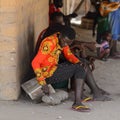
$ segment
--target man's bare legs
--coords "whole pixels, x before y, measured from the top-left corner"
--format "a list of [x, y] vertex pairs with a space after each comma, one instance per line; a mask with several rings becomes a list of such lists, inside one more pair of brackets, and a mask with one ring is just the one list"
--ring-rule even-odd
[[108, 93], [100, 88], [99, 88], [94, 79], [94, 77], [89, 67], [90, 66], [87, 66], [87, 70], [85, 71], [87, 71], [85, 83], [87, 84], [93, 94], [93, 99], [96, 100], [101, 100], [102, 101], [106, 100], [110, 100], [112, 99], [106, 96], [107, 94], [108, 96]]
[[81, 101], [82, 101], [81, 98], [83, 92], [84, 80], [82, 79], [75, 79], [75, 99], [73, 104], [72, 107], [74, 110], [82, 112], [86, 112], [90, 111], [90, 108], [86, 107], [88, 106], [83, 105]]
[[[90, 87], [91, 92], [93, 95], [93, 99], [95, 100], [102, 101], [106, 100], [110, 100], [112, 99], [106, 96], [110, 94], [109, 93], [100, 88], [99, 87], [96, 83], [96, 82], [92, 73], [88, 65], [87, 64], [86, 72], [87, 70], [86, 75], [85, 83], [88, 85], [89, 89]], [[71, 81], [71, 90], [76, 90], [76, 84], [74, 80], [74, 78], [72, 78]], [[81, 98], [84, 98], [84, 94], [80, 94], [82, 95]]]

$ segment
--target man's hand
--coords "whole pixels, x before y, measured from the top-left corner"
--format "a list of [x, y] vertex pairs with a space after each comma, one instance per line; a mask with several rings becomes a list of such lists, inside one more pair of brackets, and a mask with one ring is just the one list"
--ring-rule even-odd
[[95, 68], [95, 63], [94, 65], [95, 59], [95, 58], [91, 56], [89, 56], [86, 58], [89, 62], [89, 66], [92, 72]]
[[84, 68], [85, 71], [87, 68], [87, 64], [86, 64], [82, 62], [79, 63], [80, 65], [81, 66]]
[[49, 89], [48, 85], [44, 85], [43, 84], [42, 89], [45, 94], [49, 94]]

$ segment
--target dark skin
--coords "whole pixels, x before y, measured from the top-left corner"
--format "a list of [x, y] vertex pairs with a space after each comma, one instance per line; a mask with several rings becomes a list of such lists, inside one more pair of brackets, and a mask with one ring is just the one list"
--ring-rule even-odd
[[94, 77], [89, 67], [90, 66], [87, 66], [86, 73], [87, 73], [86, 77], [85, 82], [89, 87], [90, 88], [92, 93], [93, 93], [93, 99], [97, 101], [108, 101], [112, 99], [106, 96], [107, 92], [106, 92], [103, 90], [99, 88], [94, 79]]
[[60, 8], [63, 7], [63, 0], [49, 0], [49, 5], [53, 2], [54, 3], [56, 8]]
[[48, 95], [49, 95], [49, 89], [48, 85], [43, 85], [42, 88], [43, 92]]
[[53, 0], [54, 3], [56, 8], [62, 8], [63, 6], [63, 0]]
[[63, 16], [56, 16], [52, 23], [53, 24], [60, 23], [58, 24], [65, 25], [64, 21]]
[[[99, 87], [96, 83], [93, 75], [91, 71], [91, 70], [87, 64], [86, 65], [86, 77], [85, 82], [88, 86], [90, 88], [91, 92], [93, 95], [93, 99], [97, 101], [108, 101], [112, 99], [106, 96], [109, 95], [108, 93], [100, 88]], [[72, 89], [76, 89], [76, 84], [74, 87], [74, 79], [71, 79], [72, 83]]]

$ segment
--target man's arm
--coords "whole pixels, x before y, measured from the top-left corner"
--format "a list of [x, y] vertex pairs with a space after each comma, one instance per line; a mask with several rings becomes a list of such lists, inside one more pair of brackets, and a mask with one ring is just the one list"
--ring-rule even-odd
[[53, 48], [53, 43], [50, 41], [46, 40], [42, 42], [38, 52], [36, 56], [35, 57], [32, 62], [32, 66], [37, 78], [38, 82], [42, 85], [46, 84], [45, 79], [43, 73], [43, 69], [41, 68], [41, 64], [45, 62], [44, 61], [52, 50]]
[[79, 63], [80, 61], [71, 51], [69, 47], [70, 46], [67, 46], [63, 47], [63, 52], [66, 59], [70, 62], [76, 64], [74, 63]]

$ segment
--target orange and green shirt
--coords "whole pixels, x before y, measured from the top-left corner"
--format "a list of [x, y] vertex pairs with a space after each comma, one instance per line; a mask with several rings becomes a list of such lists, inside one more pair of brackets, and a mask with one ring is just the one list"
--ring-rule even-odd
[[57, 34], [53, 34], [55, 35], [52, 35], [44, 39], [41, 44], [37, 54], [33, 60], [32, 62], [32, 66], [37, 78], [38, 82], [42, 85], [42, 84], [46, 84], [45, 79], [52, 76], [55, 71], [56, 71], [59, 59], [59, 55], [60, 55], [62, 51], [66, 59], [70, 62], [75, 64], [79, 62], [80, 62], [78, 58], [73, 54], [72, 53], [70, 50], [69, 46], [64, 46], [66, 47], [61, 48], [59, 44]]

